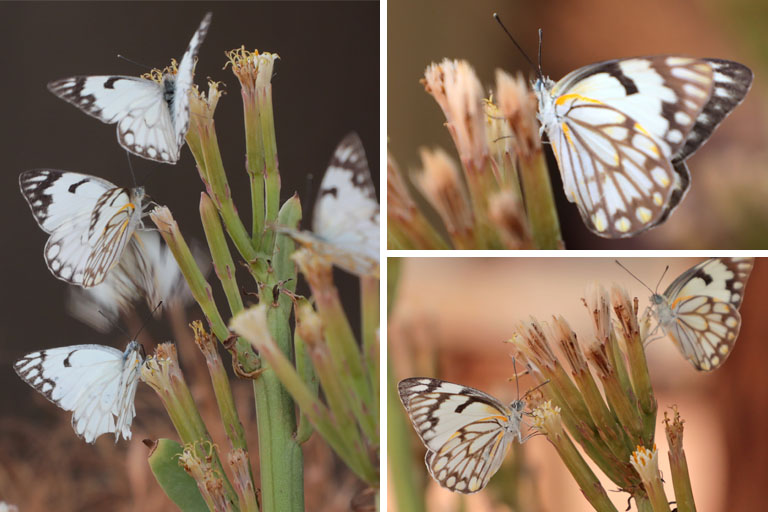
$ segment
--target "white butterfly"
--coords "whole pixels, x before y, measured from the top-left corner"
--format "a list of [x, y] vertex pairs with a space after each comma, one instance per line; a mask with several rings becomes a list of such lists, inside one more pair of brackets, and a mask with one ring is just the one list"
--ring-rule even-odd
[[534, 85], [539, 104], [538, 117], [550, 141], [559, 166], [565, 193], [569, 201], [575, 202], [587, 227], [599, 236], [611, 238], [628, 237], [662, 223], [682, 199], [690, 184], [690, 174], [684, 161], [704, 143], [723, 119], [743, 100], [751, 85], [753, 75], [749, 68], [739, 63], [716, 59], [699, 59], [676, 56], [654, 56], [613, 60], [592, 64], [573, 71], [556, 83], [540, 73]]
[[[137, 302], [144, 300], [150, 309], [159, 314], [162, 310], [156, 307], [161, 302], [164, 309], [171, 308], [177, 305], [185, 306], [194, 299], [172, 253], [156, 231], [140, 231], [129, 241], [121, 259], [101, 284], [90, 288], [71, 287], [67, 308], [71, 315], [101, 332], [108, 332], [119, 320], [120, 315], [133, 310]], [[204, 274], [208, 271], [209, 263], [205, 262], [201, 250], [192, 244], [191, 248], [197, 262]]]
[[21, 378], [51, 401], [66, 411], [73, 411], [72, 425], [77, 435], [92, 444], [103, 433], [114, 433], [116, 441], [121, 438], [131, 439], [130, 425], [135, 414], [134, 399], [143, 358], [143, 348], [135, 341], [131, 341], [123, 352], [111, 347], [99, 345], [80, 345], [50, 349], [28, 354], [14, 363], [14, 369]]
[[346, 271], [358, 275], [377, 275], [379, 266], [379, 205], [362, 143], [357, 134], [351, 133], [345, 137], [337, 147], [322, 181], [313, 212], [312, 232], [286, 229], [281, 230]]
[[666, 335], [672, 339], [687, 359], [700, 371], [710, 371], [720, 367], [731, 353], [739, 333], [741, 318], [738, 310], [741, 304], [747, 280], [754, 265], [754, 258], [712, 258], [692, 267], [675, 279], [663, 294], [652, 294], [651, 301], [654, 313]]
[[120, 259], [128, 241], [136, 229], [141, 227], [142, 205], [144, 190], [141, 186], [133, 189], [120, 188], [103, 179], [78, 173], [55, 170], [30, 170], [22, 173], [19, 179], [21, 191], [28, 203], [36, 220], [42, 229], [51, 235], [46, 244], [44, 254], [48, 267], [56, 277], [70, 283], [86, 287], [94, 286], [102, 282], [109, 271]]
[[482, 490], [501, 465], [510, 444], [516, 438], [521, 444], [529, 438], [522, 435], [520, 430], [526, 402], [522, 400], [515, 400], [508, 407], [484, 392], [464, 386], [430, 378], [410, 378], [401, 381], [398, 386], [401, 400], [417, 433], [427, 449], [425, 463], [432, 477], [442, 486], [454, 491], [468, 494]]
[[179, 157], [189, 125], [190, 116], [189, 105], [189, 93], [192, 87], [196, 55], [205, 37], [211, 21], [212, 13], [208, 12], [193, 36], [176, 72], [175, 63], [169, 69], [146, 78], [126, 76], [76, 76], [55, 81], [48, 84], [49, 91], [79, 108], [86, 113], [108, 124], [117, 123], [117, 137], [121, 146], [138, 156], [159, 162], [175, 164]]

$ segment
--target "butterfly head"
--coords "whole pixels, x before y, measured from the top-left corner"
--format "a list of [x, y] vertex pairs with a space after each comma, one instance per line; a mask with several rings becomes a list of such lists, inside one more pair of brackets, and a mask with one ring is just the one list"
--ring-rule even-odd
[[516, 413], [520, 413], [524, 410], [526, 406], [526, 402], [522, 399], [518, 399], [510, 403], [509, 407], [511, 411]]

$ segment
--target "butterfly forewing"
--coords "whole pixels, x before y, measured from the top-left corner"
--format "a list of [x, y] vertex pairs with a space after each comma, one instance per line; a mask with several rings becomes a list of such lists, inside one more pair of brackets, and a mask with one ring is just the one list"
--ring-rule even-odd
[[56, 277], [70, 283], [87, 287], [96, 285], [103, 281], [106, 274], [119, 259], [126, 244], [138, 225], [142, 210], [141, 205], [143, 194], [141, 189], [129, 190], [116, 187], [105, 180], [87, 175], [54, 170], [35, 170], [22, 173], [20, 177], [20, 187], [39, 225], [51, 235], [46, 244], [44, 254], [48, 267]]
[[165, 74], [160, 82], [144, 78], [124, 76], [79, 76], [62, 79], [49, 83], [48, 87], [51, 92], [90, 115], [108, 124], [117, 124], [117, 139], [126, 150], [144, 158], [164, 163], [177, 163], [189, 124], [189, 94], [193, 81], [195, 58], [211, 22], [211, 13], [208, 13], [193, 36], [176, 74]]
[[[612, 238], [632, 236], [664, 221], [683, 196], [689, 184], [689, 175], [682, 161], [693, 152], [741, 99], [749, 87], [741, 65], [728, 62], [672, 56], [656, 56], [607, 61], [586, 66], [569, 74], [556, 84], [547, 80], [537, 87], [539, 98], [539, 117], [548, 134], [560, 168], [566, 196], [577, 205], [586, 225], [598, 235]], [[729, 79], [735, 83], [729, 89], [724, 85]], [[714, 94], [722, 94], [723, 100], [713, 100]]]
[[711, 258], [689, 269], [676, 279], [667, 289], [664, 294], [668, 299], [673, 300], [690, 296], [706, 296], [729, 303], [738, 309], [741, 304], [746, 283], [754, 265], [754, 258]]
[[72, 423], [75, 432], [91, 444], [103, 433], [114, 433], [117, 438], [131, 438], [130, 425], [135, 414], [133, 402], [142, 360], [137, 342], [130, 342], [124, 353], [111, 347], [96, 345], [79, 345], [45, 350], [28, 354], [14, 363], [14, 369], [21, 378], [62, 409], [73, 412]]
[[428, 450], [424, 460], [433, 478], [443, 486], [457, 492], [472, 493], [481, 490], [500, 466], [512, 437], [520, 437], [521, 414], [513, 412], [496, 399], [478, 390], [436, 379], [424, 378], [412, 378], [400, 381], [399, 390], [401, 400], [417, 433]]

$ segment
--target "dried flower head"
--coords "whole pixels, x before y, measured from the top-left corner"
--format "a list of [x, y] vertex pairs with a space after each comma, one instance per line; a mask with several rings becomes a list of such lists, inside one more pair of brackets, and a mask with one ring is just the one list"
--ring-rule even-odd
[[520, 159], [527, 161], [531, 160], [533, 156], [541, 152], [541, 142], [536, 115], [537, 109], [537, 101], [527, 82], [523, 77], [522, 73], [517, 73], [514, 77], [503, 71], [497, 69], [496, 78], [496, 91], [499, 109], [508, 122], [515, 139], [514, 147]]
[[425, 77], [422, 81], [426, 91], [431, 94], [439, 104], [445, 115], [448, 127], [453, 137], [462, 160], [468, 168], [480, 171], [484, 168], [488, 154], [487, 141], [485, 133], [485, 114], [483, 108], [483, 88], [474, 70], [467, 61], [445, 59], [439, 64], [430, 64], [425, 71]]

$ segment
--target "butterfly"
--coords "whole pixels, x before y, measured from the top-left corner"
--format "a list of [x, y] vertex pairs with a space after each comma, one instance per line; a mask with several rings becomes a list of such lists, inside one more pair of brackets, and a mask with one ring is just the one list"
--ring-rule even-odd
[[28, 203], [36, 220], [42, 229], [51, 235], [45, 246], [44, 254], [48, 267], [56, 277], [67, 282], [85, 287], [94, 286], [102, 282], [109, 271], [120, 259], [128, 241], [137, 228], [141, 228], [142, 204], [145, 190], [141, 187], [130, 189], [117, 187], [108, 181], [92, 176], [66, 171], [41, 169], [22, 172], [19, 179], [21, 191]]
[[442, 486], [452, 491], [464, 493], [475, 493], [484, 488], [493, 475], [498, 470], [511, 443], [516, 437], [520, 444], [529, 438], [521, 435], [521, 425], [526, 402], [519, 399], [512, 402], [508, 407], [484, 392], [465, 386], [431, 378], [408, 378], [400, 382], [398, 387], [401, 400], [417, 433], [427, 449], [425, 463], [432, 477]]
[[21, 378], [49, 400], [66, 411], [73, 411], [72, 425], [77, 435], [89, 443], [94, 443], [99, 436], [106, 433], [115, 433], [115, 440], [131, 438], [130, 425], [135, 414], [134, 399], [141, 367], [144, 359], [143, 348], [135, 341], [131, 341], [123, 352], [111, 347], [99, 345], [78, 345], [45, 350], [29, 353], [14, 363], [14, 369]]
[[573, 71], [557, 82], [542, 75], [540, 67], [533, 87], [538, 99], [538, 118], [550, 142], [557, 161], [568, 201], [575, 202], [586, 226], [597, 235], [608, 238], [630, 237], [664, 222], [683, 197], [690, 185], [690, 175], [685, 161], [705, 142], [724, 119], [744, 98], [751, 86], [753, 75], [750, 69], [739, 63], [717, 59], [700, 59], [677, 56], [653, 56], [613, 60], [592, 64]]
[[[163, 308], [183, 307], [194, 300], [188, 286], [172, 253], [156, 231], [139, 231], [129, 242], [119, 262], [108, 274], [102, 283], [91, 288], [71, 287], [67, 307], [69, 314], [100, 332], [109, 332], [118, 321], [121, 315], [134, 310], [137, 302], [144, 300], [148, 307], [158, 314], [163, 311], [157, 305], [161, 303]], [[202, 249], [194, 244], [190, 244], [190, 248], [203, 274], [207, 274], [211, 263], [205, 260]]]
[[670, 337], [687, 359], [700, 371], [711, 371], [721, 366], [730, 354], [738, 336], [741, 323], [739, 311], [747, 281], [754, 265], [754, 258], [712, 258], [690, 268], [673, 281], [663, 294], [654, 293], [651, 298], [652, 309], [665, 334]]
[[196, 56], [210, 25], [212, 13], [208, 12], [191, 40], [176, 71], [174, 63], [162, 73], [151, 73], [142, 77], [120, 76], [77, 76], [58, 80], [48, 84], [48, 88], [52, 93], [79, 108], [86, 113], [108, 124], [117, 124], [117, 136], [119, 144], [128, 151], [144, 158], [164, 163], [175, 164], [180, 156], [180, 150], [184, 143], [190, 120], [189, 93], [192, 87]]
[[344, 270], [357, 275], [377, 275], [379, 266], [379, 204], [362, 143], [357, 134], [351, 133], [345, 137], [337, 147], [323, 178], [314, 208], [311, 232], [286, 229], [279, 229]]

